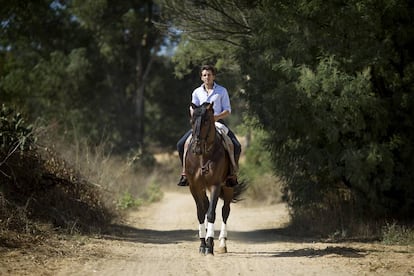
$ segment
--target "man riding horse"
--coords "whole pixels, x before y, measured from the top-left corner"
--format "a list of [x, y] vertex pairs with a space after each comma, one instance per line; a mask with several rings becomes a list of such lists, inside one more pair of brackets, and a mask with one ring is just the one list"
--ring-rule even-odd
[[[216, 71], [212, 65], [203, 65], [200, 70], [200, 77], [203, 83], [202, 85], [194, 90], [192, 94], [192, 104], [199, 106], [200, 105], [206, 102], [213, 104], [214, 114], [214, 119], [220, 126], [224, 126], [225, 131], [232, 142], [234, 147], [234, 154], [235, 166], [238, 167], [238, 162], [241, 151], [241, 145], [234, 134], [224, 123], [223, 119], [227, 117], [231, 114], [231, 108], [229, 96], [226, 88], [217, 84], [215, 81]], [[182, 165], [183, 164], [184, 146], [186, 141], [193, 131], [189, 130], [177, 143], [177, 148]], [[230, 173], [226, 182], [226, 185], [232, 187], [238, 184], [237, 179], [237, 169], [233, 168]], [[185, 172], [184, 166], [178, 185], [181, 186], [188, 186], [188, 181]], [[193, 108], [190, 106], [190, 113], [193, 114]]]

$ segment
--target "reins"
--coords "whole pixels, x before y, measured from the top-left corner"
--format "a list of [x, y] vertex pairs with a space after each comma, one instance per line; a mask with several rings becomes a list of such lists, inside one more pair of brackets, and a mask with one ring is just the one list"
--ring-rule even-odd
[[[201, 129], [202, 123], [205, 119], [203, 117], [208, 116], [208, 112], [207, 107], [206, 109], [204, 105], [198, 108], [203, 108], [200, 110], [196, 110], [198, 111], [194, 113], [196, 117], [195, 120], [194, 132], [193, 134], [194, 138], [193, 142], [195, 142], [197, 146], [201, 146], [200, 147], [201, 152], [198, 154], [207, 154], [211, 152], [214, 147], [216, 140], [217, 135], [217, 131], [215, 129], [214, 123], [209, 123], [205, 137], [200, 137], [201, 135]], [[214, 128], [214, 139], [210, 142], [209, 140], [211, 132], [212, 124]], [[196, 151], [194, 147], [193, 148], [193, 152], [195, 152]]]

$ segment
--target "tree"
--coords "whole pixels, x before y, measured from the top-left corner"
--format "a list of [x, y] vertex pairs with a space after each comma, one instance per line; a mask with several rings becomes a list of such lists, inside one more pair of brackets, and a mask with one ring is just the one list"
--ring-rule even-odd
[[414, 76], [410, 69], [413, 63], [413, 57], [409, 49], [413, 44], [413, 5], [408, 1], [390, 2], [376, 1], [331, 1], [322, 3], [303, 1], [263, 1], [263, 6], [251, 23], [253, 38], [241, 53], [243, 72], [250, 77], [247, 96], [252, 108], [259, 117], [263, 125], [273, 138], [268, 141], [278, 173], [284, 176], [291, 195], [290, 202], [293, 206], [310, 207], [315, 202], [323, 202], [328, 191], [338, 189], [338, 184], [346, 185], [356, 198], [364, 217], [386, 217], [403, 218], [412, 217], [413, 205], [412, 171], [413, 159], [411, 154], [413, 149], [409, 142], [413, 137], [414, 132], [407, 126], [412, 124], [413, 91], [412, 84]]
[[[153, 66], [158, 69], [152, 72], [149, 77], [150, 81], [147, 87], [148, 92], [146, 99], [146, 124], [148, 127], [146, 133], [147, 145], [151, 142], [152, 146], [160, 147], [166, 150], [172, 151], [176, 149], [176, 144], [180, 136], [184, 134], [191, 127], [189, 119], [189, 105], [191, 101], [191, 93], [194, 86], [199, 80], [198, 70], [188, 74], [178, 81], [174, 74], [174, 67], [170, 59], [161, 61], [156, 61]], [[158, 63], [163, 62], [163, 64]]]
[[[153, 24], [158, 15], [158, 7], [151, 1], [131, 1], [123, 3], [116, 3], [109, 1], [48, 1], [30, 3], [20, 1], [8, 2], [1, 6], [2, 22], [0, 40], [1, 78], [0, 83], [1, 101], [13, 103], [26, 113], [32, 121], [40, 118], [47, 122], [54, 121], [69, 139], [73, 136], [87, 136], [92, 144], [100, 143], [104, 139], [114, 146], [115, 152], [125, 152], [138, 147], [142, 149], [145, 138], [144, 125], [149, 124], [145, 110], [145, 98], [150, 97], [157, 87], [153, 86], [151, 79], [164, 69], [166, 57], [160, 55], [160, 49], [167, 42]], [[177, 93], [174, 83], [169, 92]]]
[[108, 1], [75, 1], [72, 10], [84, 28], [92, 32], [99, 51], [106, 61], [109, 75], [112, 75], [111, 81], [118, 82], [115, 86], [119, 90], [118, 93], [122, 93], [129, 94], [128, 102], [121, 105], [120, 111], [125, 110], [130, 111], [130, 108], [125, 108], [125, 104], [132, 102], [135, 112], [135, 118], [129, 121], [136, 122], [136, 127], [131, 126], [131, 132], [137, 135], [129, 135], [131, 141], [135, 141], [139, 147], [143, 147], [144, 140], [145, 88], [148, 83], [148, 79], [152, 66], [163, 43], [163, 38], [154, 26], [152, 22], [157, 19], [158, 13], [157, 7], [150, 1], [130, 1], [121, 3]]
[[251, 31], [248, 22], [250, 8], [254, 8], [256, 1], [237, 1], [233, 0], [219, 1], [192, 1], [156, 0], [161, 9], [161, 21], [156, 24], [158, 28], [166, 33], [169, 37], [179, 41], [172, 58], [175, 65], [175, 73], [178, 78], [182, 78], [190, 73], [194, 74], [194, 70], [199, 68], [203, 64], [213, 64], [218, 70], [217, 81], [224, 85], [229, 90], [233, 108], [229, 124], [234, 125], [240, 124], [245, 107], [245, 103], [240, 96], [243, 91], [241, 85], [242, 81], [236, 55], [239, 48], [243, 46], [243, 38], [250, 36]]
[[306, 1], [254, 1], [249, 3], [230, 1], [185, 1], [181, 7], [176, 1], [166, 0], [166, 6], [184, 16], [176, 18], [169, 12], [175, 27], [189, 37], [183, 49], [195, 49], [190, 44], [207, 44], [220, 40], [234, 47], [221, 52], [221, 56], [235, 56], [235, 61], [245, 79], [245, 93], [241, 94], [248, 102], [250, 110], [271, 138], [267, 141], [276, 173], [284, 178], [289, 202], [294, 212], [304, 211], [310, 213], [317, 208], [327, 208], [329, 195], [345, 190], [348, 198], [355, 200], [359, 214], [363, 218], [412, 218], [414, 206], [413, 172], [413, 148], [410, 142], [414, 134], [412, 126], [413, 94], [412, 52], [413, 40], [413, 4], [409, 1]]

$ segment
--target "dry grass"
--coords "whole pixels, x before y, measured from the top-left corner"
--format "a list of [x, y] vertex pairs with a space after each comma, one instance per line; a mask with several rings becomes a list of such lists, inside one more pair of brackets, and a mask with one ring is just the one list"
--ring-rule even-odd
[[254, 204], [266, 205], [271, 204], [280, 203], [282, 200], [282, 183], [280, 179], [270, 173], [266, 173], [258, 177], [256, 177], [248, 181], [248, 188], [244, 196], [248, 201], [249, 203]]
[[385, 244], [394, 245], [410, 245], [414, 244], [414, 230], [412, 224], [403, 225], [399, 225], [395, 223], [389, 223], [384, 219], [375, 218], [369, 219], [360, 215], [362, 211], [351, 193], [343, 191], [343, 192], [329, 193], [323, 194], [323, 200], [318, 203], [314, 203], [298, 208], [291, 209], [291, 222], [288, 230], [296, 235], [315, 237], [319, 237], [331, 242], [350, 241], [354, 240], [361, 241], [380, 241]]
[[[142, 160], [143, 156], [134, 154], [128, 157], [116, 156], [108, 153], [105, 143], [91, 148], [86, 141], [65, 144], [60, 138], [50, 136], [40, 137], [35, 150], [11, 156], [6, 166], [0, 167], [0, 274], [9, 274], [9, 269], [15, 273], [31, 271], [31, 265], [42, 266], [63, 257], [76, 258], [78, 254], [86, 256], [97, 254], [96, 249], [90, 250], [82, 241], [92, 235], [97, 237], [111, 229], [106, 227], [114, 222], [118, 223], [123, 220], [123, 213], [120, 207], [125, 193], [135, 202], [143, 204], [160, 200], [162, 196], [162, 189], [176, 188], [175, 182], [180, 170], [178, 156], [166, 155], [149, 167], [144, 166]], [[42, 275], [53, 275], [53, 270], [42, 270]], [[138, 207], [134, 204], [126, 207]]]
[[44, 226], [48, 225], [50, 229], [54, 229], [68, 233], [83, 232], [93, 232], [100, 231], [104, 225], [108, 224], [116, 215], [110, 207], [103, 200], [99, 188], [92, 184], [74, 169], [64, 160], [53, 151], [48, 148], [37, 148], [33, 150], [15, 155], [8, 160], [7, 165], [2, 168], [3, 176], [0, 197], [0, 240], [7, 244], [7, 239], [13, 239], [13, 231], [22, 235], [30, 235], [34, 237], [45, 230]]
[[35, 242], [42, 236], [49, 235], [49, 231], [55, 231], [72, 234], [77, 233], [94, 233], [99, 232], [114, 219], [118, 216], [110, 201], [104, 199], [104, 194], [101, 187], [92, 182], [76, 169], [71, 163], [66, 160], [52, 147], [40, 143], [29, 149], [25, 150], [17, 150], [1, 163], [0, 172], [0, 246], [18, 246], [22, 244]]

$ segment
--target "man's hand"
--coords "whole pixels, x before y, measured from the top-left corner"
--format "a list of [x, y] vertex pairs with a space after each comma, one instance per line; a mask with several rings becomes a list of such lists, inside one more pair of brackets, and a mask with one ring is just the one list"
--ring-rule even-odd
[[214, 120], [217, 121], [221, 119], [223, 119], [227, 117], [230, 113], [228, 110], [224, 110], [222, 113], [215, 115], [214, 116]]

